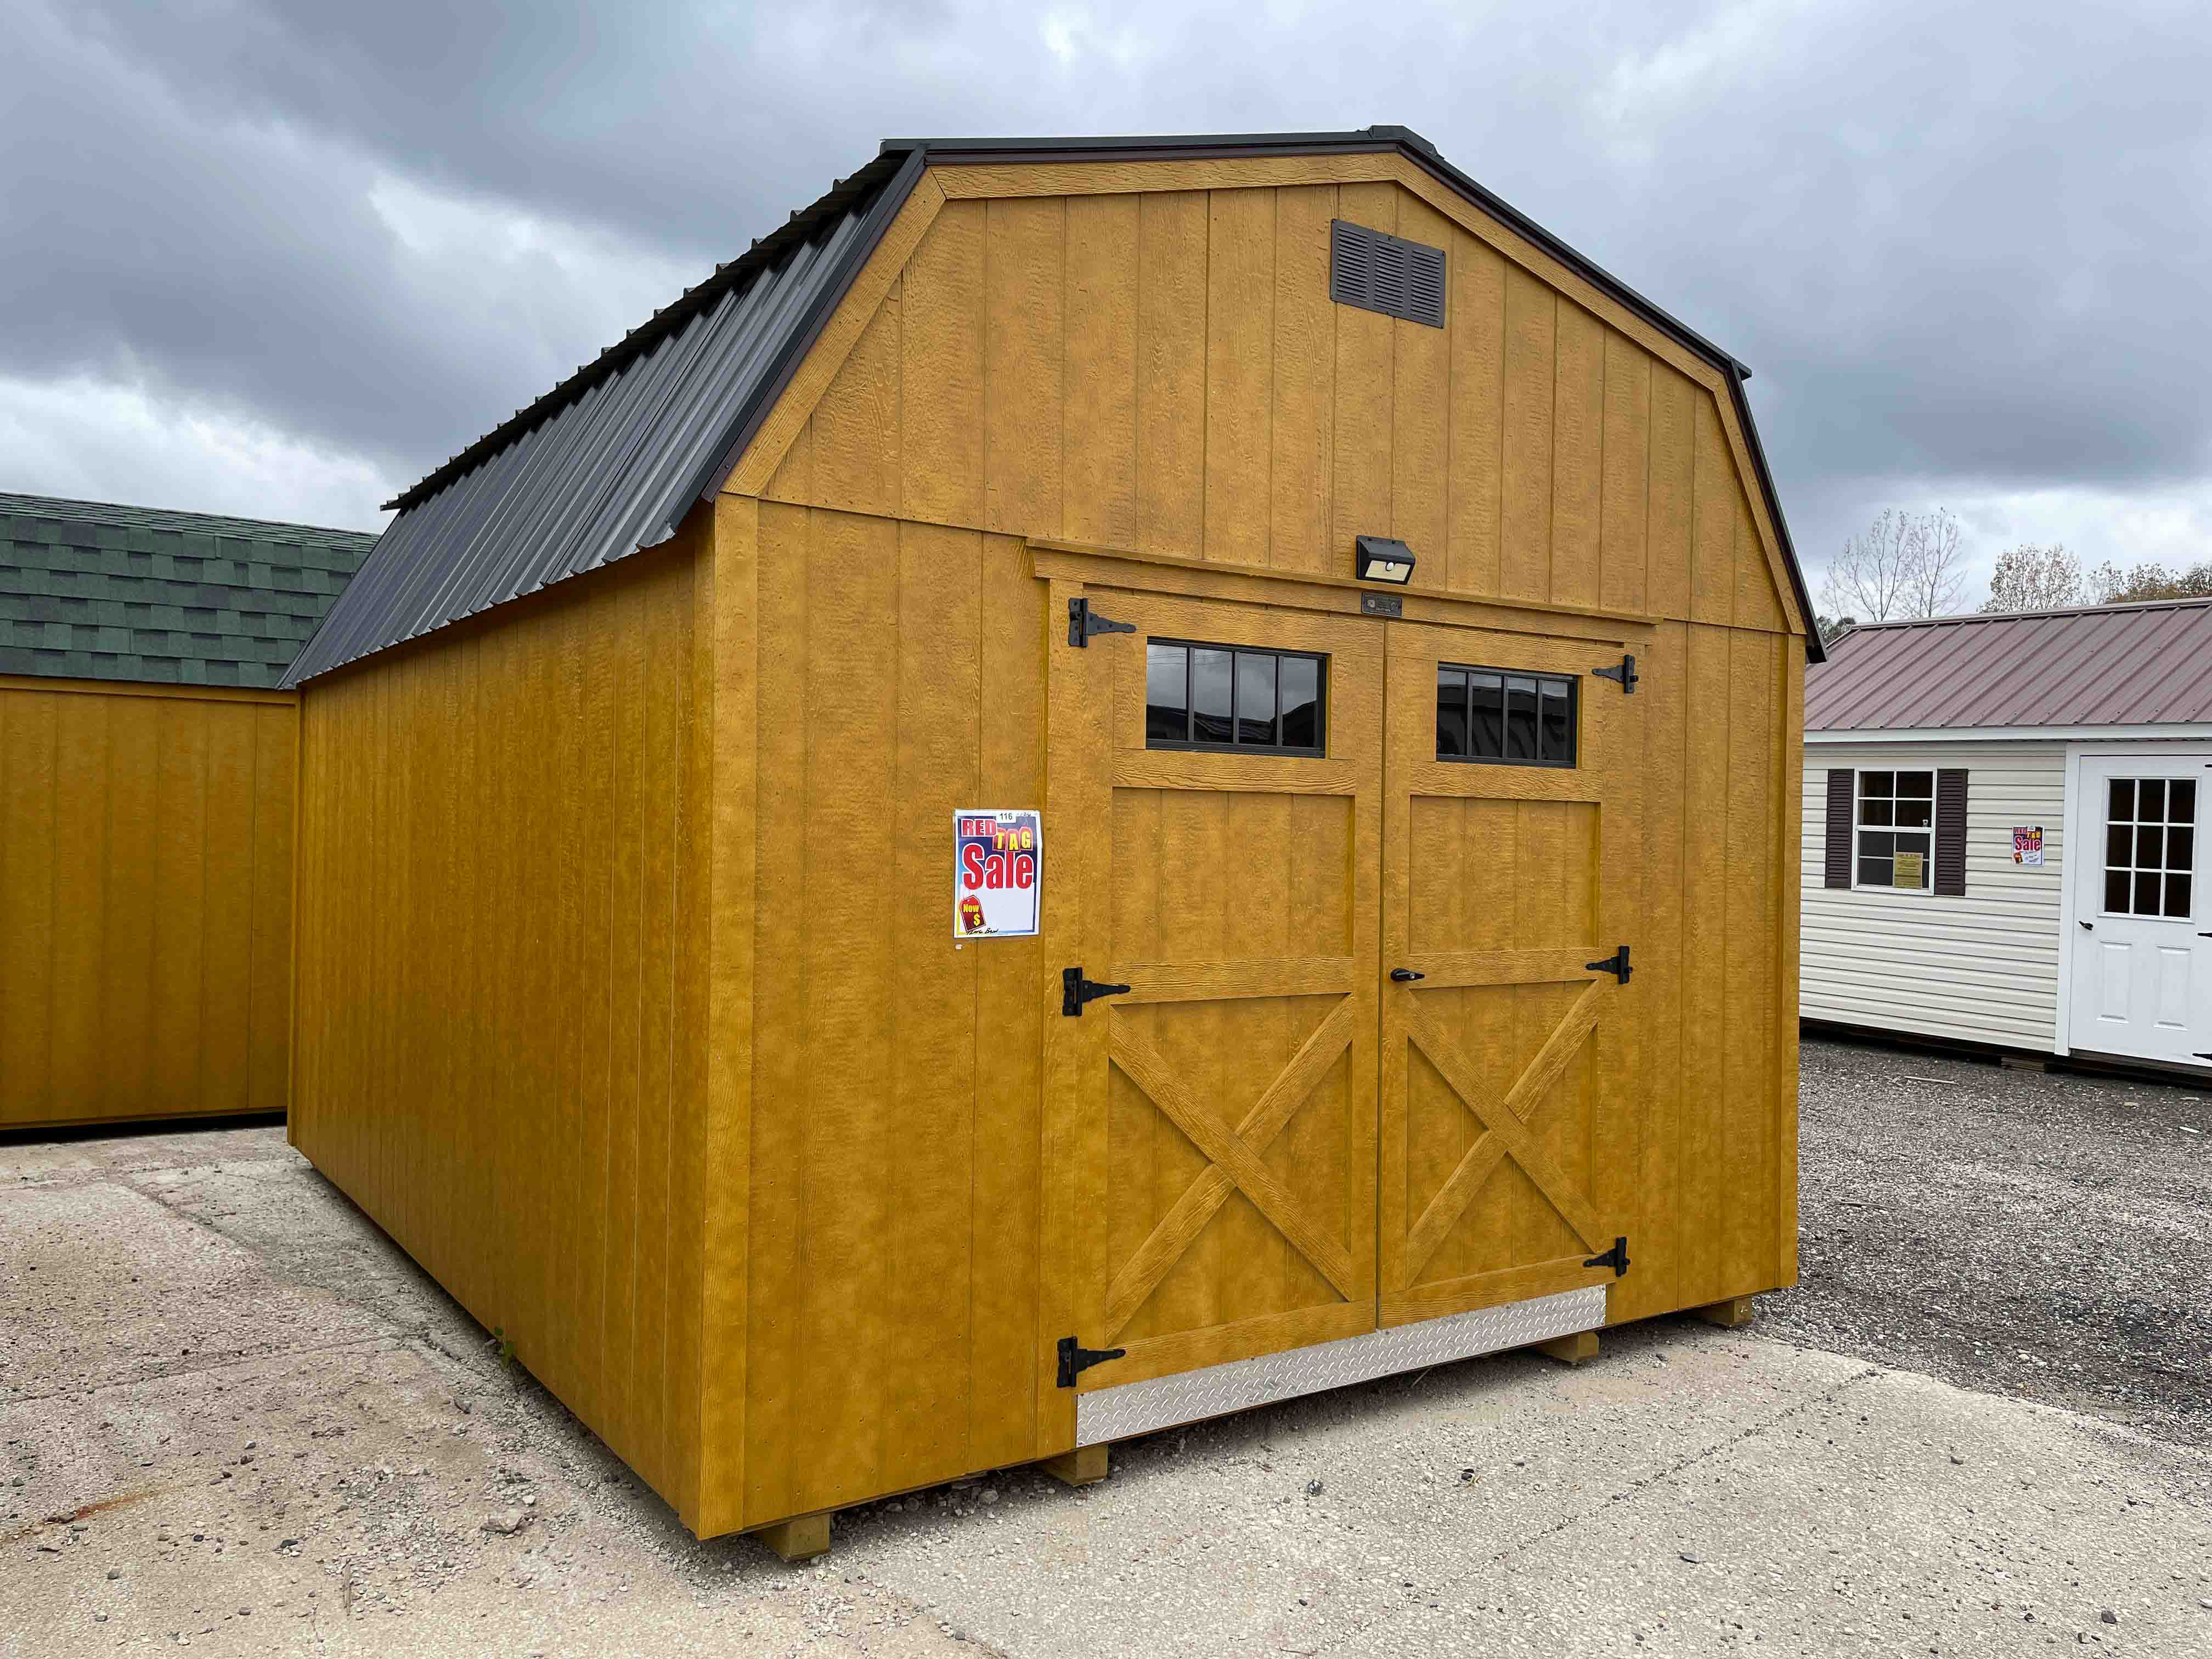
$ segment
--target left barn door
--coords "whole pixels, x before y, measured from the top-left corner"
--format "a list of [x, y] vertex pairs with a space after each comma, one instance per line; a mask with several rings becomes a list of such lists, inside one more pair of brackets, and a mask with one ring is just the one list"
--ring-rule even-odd
[[[1359, 618], [1054, 582], [1051, 592], [1045, 919], [1049, 960], [1046, 1104], [1049, 1286], [1059, 1286], [1046, 1322], [1043, 1386], [1063, 1437], [1081, 1394], [1362, 1334], [1375, 1328], [1376, 1054], [1382, 644], [1379, 625]], [[1066, 1338], [1087, 1355], [1121, 1349], [1121, 1357], [1083, 1364], [1063, 1389], [1060, 1347]], [[1074, 645], [1070, 605], [1080, 599], [1101, 630]], [[1126, 988], [1072, 1001], [1066, 970], [1091, 986]]]

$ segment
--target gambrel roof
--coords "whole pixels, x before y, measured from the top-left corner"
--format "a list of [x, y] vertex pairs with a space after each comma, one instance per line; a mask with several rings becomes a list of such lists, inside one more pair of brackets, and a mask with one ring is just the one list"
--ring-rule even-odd
[[[596, 358], [388, 503], [398, 511], [362, 573], [285, 679], [289, 686], [669, 539], [693, 506], [720, 489], [921, 178], [930, 166], [1396, 154], [1419, 167], [1718, 371], [1729, 392], [1801, 615], [1813, 614], [1742, 388], [1748, 369], [1452, 167], [1426, 140], [1402, 127], [1376, 126], [1350, 132], [1160, 137], [890, 140], [871, 162]], [[1820, 659], [1818, 635], [1807, 633], [1808, 657]]]

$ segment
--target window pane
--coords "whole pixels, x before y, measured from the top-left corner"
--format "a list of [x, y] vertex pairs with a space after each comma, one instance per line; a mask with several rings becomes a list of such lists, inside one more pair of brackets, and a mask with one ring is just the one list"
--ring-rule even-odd
[[2138, 867], [2151, 869], [2161, 868], [2164, 861], [2164, 830], [2154, 825], [2137, 828], [2136, 834], [2136, 861]]
[[1147, 698], [1146, 736], [1148, 742], [1188, 740], [1188, 647], [1151, 643], [1147, 648]]
[[2107, 866], [2125, 868], [2132, 864], [2133, 830], [2130, 825], [2116, 823], [2108, 826], [2106, 862]]
[[2109, 819], [2114, 822], [2132, 821], [2135, 816], [2134, 808], [2135, 798], [2133, 780], [2113, 779], [2109, 785]]
[[2165, 883], [2165, 915], [2169, 918], [2187, 919], [2191, 915], [2192, 879], [2188, 874], [2166, 876]]
[[1892, 883], [1893, 867], [1890, 859], [1862, 856], [1858, 861], [1857, 884], [1864, 886], [1889, 886]]
[[1540, 757], [1548, 762], [1571, 763], [1574, 758], [1571, 721], [1570, 717], [1571, 688], [1567, 681], [1547, 679], [1540, 682]]
[[2171, 823], [2179, 824], [2193, 824], [2196, 783], [2193, 779], [2173, 780], [2169, 785], [2167, 819]]
[[1237, 653], [1237, 740], [1240, 744], [1273, 746], [1277, 742], [1276, 660], [1271, 653]]
[[2132, 908], [2136, 914], [2148, 915], [2160, 915], [2160, 876], [2148, 872], [2137, 872], [2134, 878], [2134, 902]]
[[2169, 872], [2191, 872], [2193, 869], [2193, 827], [2181, 826], [2168, 829], [2166, 833], [2166, 866]]
[[1890, 772], [1864, 771], [1860, 774], [1860, 792], [1862, 798], [1892, 797], [1894, 793], [1895, 774]]
[[1315, 658], [1291, 657], [1281, 659], [1279, 673], [1279, 699], [1282, 713], [1281, 740], [1285, 746], [1318, 750], [1323, 746], [1319, 720], [1320, 688], [1320, 664]]
[[2106, 873], [2104, 908], [2106, 912], [2124, 914], [2129, 908], [2130, 878], [2129, 872], [2124, 870], [2112, 870]]
[[1226, 650], [1193, 648], [1192, 654], [1193, 740], [1202, 743], [1229, 744], [1231, 740], [1231, 690], [1234, 653]]
[[1468, 744], [1468, 677], [1465, 671], [1441, 665], [1438, 670], [1437, 751], [1439, 757], [1466, 757], [1470, 752]]
[[1889, 833], [1862, 832], [1859, 841], [1861, 856], [1874, 856], [1887, 860], [1897, 847], [1898, 837]]
[[2160, 823], [2164, 820], [2166, 789], [2164, 779], [2143, 779], [2137, 781], [2137, 821], [2144, 823]]
[[1890, 826], [1894, 823], [1893, 804], [1889, 799], [1863, 800], [1861, 808], [1861, 822], [1868, 825]]
[[1534, 679], [1512, 675], [1506, 678], [1505, 759], [1511, 760], [1534, 760], [1537, 757], [1536, 739], [1537, 714]]
[[1469, 754], [1478, 757], [1498, 759], [1505, 756], [1503, 678], [1498, 674], [1476, 672], [1469, 675], [1470, 692]]
[[1901, 798], [1897, 801], [1895, 822], [1901, 827], [1927, 828], [1932, 825], [1932, 800], [1923, 798]]
[[1932, 799], [1934, 792], [1934, 773], [1930, 771], [1910, 771], [1897, 773], [1897, 793], [1901, 798]]

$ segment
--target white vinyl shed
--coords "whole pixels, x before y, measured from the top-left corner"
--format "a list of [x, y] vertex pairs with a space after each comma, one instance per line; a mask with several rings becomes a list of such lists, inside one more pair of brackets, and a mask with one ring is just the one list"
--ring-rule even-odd
[[1989, 1049], [2145, 1063], [2212, 1074], [2212, 905], [2200, 863], [2197, 828], [2212, 781], [2212, 599], [1878, 623], [1847, 631], [1807, 674], [1800, 1014], [1809, 1027], [1887, 1033]]

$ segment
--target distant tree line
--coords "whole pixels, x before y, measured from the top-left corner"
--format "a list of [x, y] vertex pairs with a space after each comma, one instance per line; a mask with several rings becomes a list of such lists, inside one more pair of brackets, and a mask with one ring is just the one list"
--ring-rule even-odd
[[2043, 546], [2024, 543], [1999, 557], [1990, 581], [1990, 596], [1982, 609], [1988, 612], [2016, 611], [2090, 605], [2212, 597], [2212, 559], [2178, 570], [2155, 561], [2140, 562], [2124, 570], [2109, 560], [2084, 573], [2077, 557], [2059, 543]]

